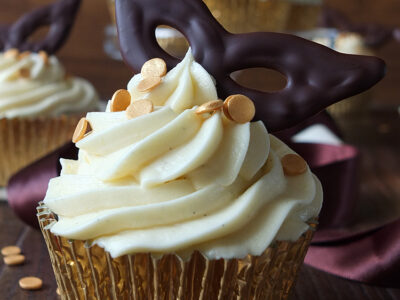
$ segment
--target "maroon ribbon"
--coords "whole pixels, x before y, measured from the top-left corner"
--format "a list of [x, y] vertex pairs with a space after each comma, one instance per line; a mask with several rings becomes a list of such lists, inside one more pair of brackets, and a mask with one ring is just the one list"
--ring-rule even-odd
[[[296, 128], [281, 132], [278, 136], [284, 140], [297, 152], [307, 160], [312, 170], [318, 177], [323, 185], [324, 193], [324, 203], [320, 216], [320, 226], [316, 234], [305, 261], [309, 265], [339, 276], [372, 284], [400, 288], [400, 283], [397, 279], [400, 275], [400, 220], [381, 228], [364, 232], [352, 232], [344, 227], [354, 219], [354, 209], [357, 199], [357, 176], [359, 153], [357, 149], [348, 145], [339, 146], [320, 144], [290, 143], [289, 137], [309, 125], [317, 122], [325, 124], [334, 132], [338, 133], [336, 126], [325, 113], [320, 115]], [[77, 159], [77, 149], [71, 142], [11, 177], [8, 188], [8, 198], [10, 205], [18, 216], [29, 225], [37, 227], [36, 214], [36, 204], [44, 198], [47, 188], [49, 179], [58, 175], [61, 168], [59, 161], [60, 157], [72, 159]]]
[[50, 154], [23, 169], [10, 178], [7, 188], [8, 203], [19, 218], [32, 227], [39, 228], [39, 226], [36, 215], [36, 208], [38, 203], [44, 199], [48, 187], [48, 183], [50, 179], [59, 175], [61, 170], [60, 158], [73, 159], [77, 159], [78, 150], [73, 143], [68, 143]]

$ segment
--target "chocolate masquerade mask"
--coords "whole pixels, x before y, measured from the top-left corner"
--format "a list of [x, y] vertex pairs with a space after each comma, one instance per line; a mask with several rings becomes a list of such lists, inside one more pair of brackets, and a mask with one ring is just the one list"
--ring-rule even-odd
[[[321, 45], [287, 34], [262, 32], [241, 34], [232, 34], [226, 31], [212, 15], [202, 0], [117, 0], [116, 5], [117, 26], [121, 51], [125, 61], [133, 70], [138, 71], [147, 60], [156, 57], [163, 58], [170, 69], [180, 61], [164, 51], [156, 41], [155, 30], [158, 25], [168, 25], [182, 32], [189, 42], [196, 60], [216, 79], [218, 92], [221, 97], [226, 97], [232, 94], [245, 94], [253, 100], [256, 106], [256, 118], [264, 121], [269, 131], [274, 132], [288, 128], [303, 121], [334, 103], [368, 89], [376, 83], [384, 76], [385, 68], [384, 62], [379, 58], [341, 54]], [[231, 72], [254, 67], [261, 67], [273, 69], [287, 76], [287, 86], [279, 91], [270, 93], [262, 92], [241, 86], [230, 77]]]
[[[50, 54], [55, 53], [62, 45], [66, 39], [72, 27], [75, 17], [80, 5], [81, 0], [60, 0], [56, 2], [39, 8], [24, 15], [13, 24], [0, 26], [0, 52], [12, 48], [17, 48], [21, 51], [31, 51], [38, 52], [39, 50], [43, 50]], [[45, 38], [41, 40], [32, 42], [28, 40], [33, 33], [42, 26], [49, 26], [48, 32]]]

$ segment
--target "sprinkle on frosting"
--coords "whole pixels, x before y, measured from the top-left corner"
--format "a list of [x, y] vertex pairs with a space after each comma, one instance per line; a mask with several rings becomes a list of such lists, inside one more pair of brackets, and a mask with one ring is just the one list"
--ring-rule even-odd
[[131, 102], [131, 97], [130, 92], [124, 89], [120, 89], [115, 92], [112, 97], [110, 111], [113, 112], [123, 111], [127, 109]]
[[159, 85], [161, 83], [162, 79], [167, 73], [167, 67], [165, 61], [159, 58], [155, 58], [148, 61], [142, 66], [141, 71], [142, 80], [138, 83], [137, 90], [140, 92], [149, 92]]
[[26, 68], [23, 68], [19, 69], [18, 73], [20, 77], [25, 78], [30, 78], [30, 70]]
[[151, 101], [147, 100], [140, 100], [134, 102], [130, 105], [128, 107], [126, 111], [126, 112], [128, 119], [132, 119], [137, 117], [151, 113], [154, 109], [153, 104]]
[[167, 67], [165, 61], [159, 58], [155, 58], [146, 62], [143, 66], [141, 70], [141, 73], [144, 78], [147, 77], [162, 77], [166, 75], [167, 71]]
[[25, 51], [23, 52], [18, 55], [18, 59], [20, 60], [24, 59], [24, 58], [29, 56], [30, 54], [31, 56], [31, 52], [29, 51]]
[[249, 122], [254, 118], [255, 112], [255, 107], [253, 101], [246, 96], [238, 94], [239, 95], [232, 95], [227, 98], [224, 103], [224, 112], [227, 118], [241, 124]]
[[77, 126], [73, 135], [72, 142], [75, 143], [76, 143], [82, 139], [85, 135], [89, 126], [89, 123], [86, 118], [81, 118], [77, 125]]
[[223, 102], [222, 100], [214, 100], [210, 101], [201, 105], [195, 110], [196, 114], [200, 114], [209, 113], [216, 111], [222, 108], [224, 103]]
[[141, 80], [138, 85], [137, 88], [139, 92], [148, 92], [155, 88], [156, 87], [161, 83], [161, 77], [155, 76], [151, 76], [153, 77], [146, 77]]
[[285, 176], [294, 176], [302, 174], [306, 172], [307, 168], [307, 164], [305, 160], [301, 157], [299, 155], [293, 154], [286, 154], [281, 160], [282, 165], [284, 172]]

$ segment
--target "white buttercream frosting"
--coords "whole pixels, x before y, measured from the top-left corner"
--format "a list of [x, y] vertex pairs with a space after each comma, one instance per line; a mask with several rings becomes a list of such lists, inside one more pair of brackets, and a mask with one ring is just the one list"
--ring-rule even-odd
[[275, 137], [269, 135], [262, 121], [240, 124], [229, 121], [220, 111], [208, 116], [195, 114], [195, 106], [217, 98], [214, 81], [200, 65], [195, 62], [189, 51], [183, 61], [166, 75], [159, 86], [147, 93], [138, 93], [136, 86], [142, 75], [136, 75], [127, 86], [134, 100], [149, 99], [157, 106], [152, 113], [129, 120], [125, 112], [96, 112], [87, 114], [87, 119], [94, 131], [76, 144], [79, 149], [79, 160], [62, 160], [62, 174], [50, 181], [44, 204], [58, 215], [58, 220], [50, 227], [53, 233], [73, 239], [88, 240], [106, 249], [114, 257], [130, 253], [149, 252], [156, 254], [177, 253], [184, 257], [194, 250], [199, 250], [211, 259], [241, 257], [248, 254], [259, 255], [275, 240], [297, 240], [309, 227], [307, 221], [316, 217], [321, 207], [322, 195], [321, 184], [309, 170], [300, 175], [288, 177], [284, 175], [280, 159], [293, 151]]
[[[96, 109], [98, 101], [98, 96], [92, 85], [87, 81], [80, 78], [67, 76], [63, 67], [55, 56], [49, 56], [47, 64], [38, 53], [31, 53], [21, 58], [4, 55], [4, 53], [0, 53], [0, 117], [12, 118], [17, 117], [23, 117], [56, 116], [63, 114], [79, 113], [89, 111]], [[21, 70], [28, 72], [29, 76], [25, 77], [19, 75]]]

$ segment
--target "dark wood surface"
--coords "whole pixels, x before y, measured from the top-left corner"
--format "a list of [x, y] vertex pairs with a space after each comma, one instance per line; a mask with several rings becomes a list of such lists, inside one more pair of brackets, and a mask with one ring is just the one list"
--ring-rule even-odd
[[[344, 133], [346, 141], [359, 147], [363, 156], [361, 171], [361, 197], [369, 200], [368, 211], [376, 211], [379, 202], [400, 202], [400, 162], [399, 158], [400, 148], [400, 122], [396, 108], [399, 104], [400, 59], [398, 55], [400, 46], [392, 42], [376, 52], [388, 62], [388, 76], [373, 89], [373, 100], [375, 111], [369, 115], [347, 118], [340, 118], [338, 122]], [[88, 79], [95, 85], [103, 99], [108, 99], [115, 90], [125, 87], [132, 74], [121, 62], [111, 60], [103, 53], [103, 28], [109, 21], [105, 0], [85, 0], [69, 41], [59, 54], [68, 71]], [[28, 228], [15, 217], [6, 203], [0, 203], [0, 248], [6, 245], [20, 245], [27, 259], [24, 265], [16, 267], [7, 267], [0, 259], [0, 300], [17, 299], [57, 299], [55, 282], [46, 248], [39, 232]], [[291, 300], [302, 299], [312, 300], [355, 299], [378, 300], [400, 299], [400, 290], [371, 286], [340, 278], [303, 265]], [[391, 26], [400, 26], [400, 8], [398, 0], [366, 0], [338, 1], [330, 0], [329, 3], [351, 14], [354, 20], [379, 22]], [[24, 11], [43, 3], [49, 3], [51, 0], [0, 0], [0, 23], [11, 22]], [[40, 291], [30, 292], [21, 290], [18, 285], [18, 279], [27, 275], [38, 276], [44, 280], [44, 286]]]

